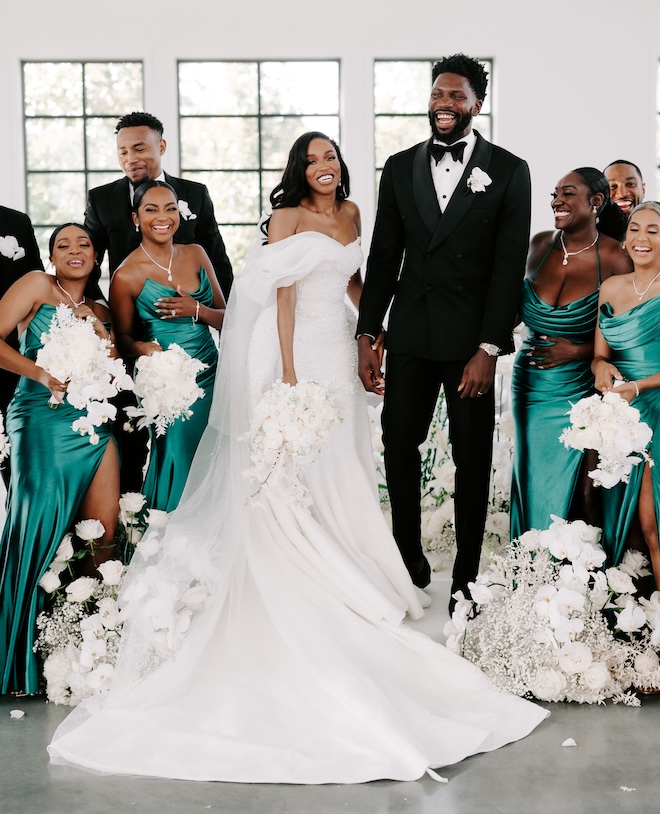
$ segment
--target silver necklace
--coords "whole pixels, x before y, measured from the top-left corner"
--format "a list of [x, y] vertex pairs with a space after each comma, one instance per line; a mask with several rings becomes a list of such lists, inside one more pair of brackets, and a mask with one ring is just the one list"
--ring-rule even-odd
[[68, 298], [71, 302], [75, 308], [77, 308], [84, 304], [86, 300], [86, 298], [84, 295], [82, 301], [76, 302], [66, 289], [63, 288], [56, 276], [55, 281], [57, 285], [60, 289]]
[[563, 234], [563, 229], [560, 233], [560, 240], [562, 248], [564, 255], [562, 265], [567, 265], [569, 256], [574, 256], [579, 254], [593, 247], [597, 243], [599, 236], [598, 232], [596, 237], [592, 243], [585, 247], [577, 251], [569, 252], [566, 248], [564, 241]]
[[174, 251], [174, 245], [172, 245], [171, 252], [170, 260], [168, 266], [166, 267], [157, 262], [147, 251], [144, 247], [142, 243], [140, 243], [140, 247], [146, 255], [154, 264], [167, 273], [167, 277], [168, 281], [172, 282], [172, 267]]
[[633, 287], [637, 295], [640, 302], [649, 290], [651, 286], [660, 276], [660, 272], [659, 271], [642, 292], [637, 289], [635, 278], [637, 273], [635, 272], [632, 279]]

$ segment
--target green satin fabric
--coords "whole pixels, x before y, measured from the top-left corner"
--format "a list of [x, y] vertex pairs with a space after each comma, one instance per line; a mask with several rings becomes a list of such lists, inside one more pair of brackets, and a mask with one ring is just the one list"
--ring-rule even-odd
[[[136, 307], [143, 324], [145, 339], [158, 341], [165, 350], [174, 342], [192, 356], [209, 365], [197, 375], [197, 382], [206, 394], [192, 406], [193, 415], [188, 420], [178, 420], [159, 438], [150, 427], [150, 455], [143, 486], [143, 491], [149, 507], [170, 512], [178, 505], [198, 443], [207, 424], [212, 399], [217, 362], [217, 349], [208, 326], [200, 322], [194, 324], [189, 316], [162, 321], [154, 306], [159, 297], [173, 297], [177, 291], [148, 278], [136, 301]], [[213, 291], [206, 271], [203, 267], [200, 271], [200, 287], [191, 295], [203, 305], [211, 306], [213, 302]]]
[[[42, 385], [27, 378], [21, 378], [7, 412], [6, 426], [11, 445], [12, 472], [7, 501], [7, 516], [0, 544], [0, 693], [16, 690], [34, 693], [40, 690], [40, 665], [32, 649], [36, 636], [36, 618], [43, 608], [47, 595], [38, 585], [64, 535], [70, 530], [78, 518], [79, 509], [100, 463], [111, 435], [109, 423], [98, 428], [99, 443], [94, 445], [71, 429], [71, 423], [82, 414], [65, 402], [52, 410], [48, 405], [49, 393]], [[44, 303], [20, 338], [19, 351], [34, 360], [41, 345], [40, 336], [48, 330], [56, 308]]]
[[[609, 303], [603, 303], [600, 314], [600, 328], [612, 352], [611, 360], [623, 376], [631, 380], [639, 379], [660, 372], [660, 297], [655, 297], [615, 316]], [[624, 553], [631, 523], [636, 514], [644, 466], [634, 467], [628, 484], [620, 484], [610, 490], [603, 490], [603, 544], [611, 564], [618, 565]], [[642, 391], [633, 401], [633, 406], [640, 411], [640, 419], [651, 426], [653, 437], [649, 450], [657, 465], [652, 470], [654, 502], [657, 516], [660, 503], [660, 480], [657, 469], [660, 464], [660, 446], [655, 443], [660, 426], [660, 388]]]
[[529, 334], [515, 360], [512, 378], [512, 403], [515, 430], [514, 439], [511, 502], [511, 538], [515, 537], [532, 528], [545, 529], [551, 522], [551, 513], [566, 519], [573, 499], [583, 455], [580, 451], [565, 448], [558, 439], [563, 429], [569, 424], [568, 415], [572, 404], [593, 392], [594, 378], [590, 369], [590, 360], [580, 360], [543, 370], [529, 364], [528, 353], [533, 345], [544, 345], [541, 335], [564, 337], [577, 344], [592, 341], [596, 324], [598, 304], [598, 290], [564, 306], [550, 306], [538, 296], [529, 278], [523, 284], [521, 318], [529, 330]]

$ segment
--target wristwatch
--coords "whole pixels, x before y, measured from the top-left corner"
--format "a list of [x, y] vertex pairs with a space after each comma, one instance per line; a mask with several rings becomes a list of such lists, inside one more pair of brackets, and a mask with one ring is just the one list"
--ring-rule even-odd
[[500, 348], [496, 345], [491, 343], [483, 342], [479, 344], [479, 348], [485, 351], [488, 355], [492, 357], [496, 357], [500, 352]]

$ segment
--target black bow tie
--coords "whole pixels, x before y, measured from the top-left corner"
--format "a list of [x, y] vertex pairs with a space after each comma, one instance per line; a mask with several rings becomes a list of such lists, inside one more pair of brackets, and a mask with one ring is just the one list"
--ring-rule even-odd
[[429, 144], [429, 151], [431, 155], [435, 160], [436, 164], [443, 158], [446, 153], [450, 153], [455, 161], [463, 162], [464, 151], [467, 145], [465, 141], [461, 141], [450, 145], [445, 145], [433, 142]]

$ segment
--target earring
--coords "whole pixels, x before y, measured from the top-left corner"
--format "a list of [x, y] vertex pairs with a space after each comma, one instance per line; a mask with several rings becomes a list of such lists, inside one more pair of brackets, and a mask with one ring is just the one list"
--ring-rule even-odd
[[598, 213], [598, 209], [596, 205], [593, 205], [593, 213], [596, 214]]
[[139, 226], [137, 223], [135, 226], [135, 231], [137, 232], [141, 231], [139, 230]]
[[622, 241], [621, 246], [622, 250], [624, 250], [626, 249], [626, 245], [625, 241], [626, 240]]

